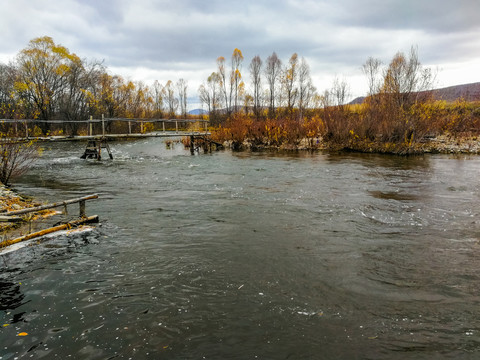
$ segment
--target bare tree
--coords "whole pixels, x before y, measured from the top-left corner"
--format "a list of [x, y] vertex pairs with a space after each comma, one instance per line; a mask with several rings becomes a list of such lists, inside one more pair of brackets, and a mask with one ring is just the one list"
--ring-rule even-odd
[[201, 101], [207, 105], [210, 114], [215, 113], [219, 105], [221, 88], [220, 90], [220, 75], [214, 71], [208, 78], [206, 83], [202, 84], [199, 89], [199, 93]]
[[218, 125], [219, 121], [218, 114], [218, 110], [221, 105], [221, 101], [222, 95], [220, 75], [216, 72], [212, 72], [212, 74], [207, 78], [207, 82], [202, 84], [199, 88], [199, 96], [202, 103], [206, 104], [208, 109], [209, 114], [209, 118], [212, 125]]
[[316, 92], [316, 90], [312, 83], [312, 80], [310, 74], [310, 68], [306, 60], [302, 57], [299, 67], [298, 72], [298, 101], [299, 115], [299, 119], [302, 120], [304, 115], [305, 109], [309, 107]]
[[89, 63], [85, 60], [81, 61], [72, 62], [66, 84], [64, 90], [58, 97], [58, 112], [61, 118], [65, 121], [63, 125], [65, 131], [68, 127], [72, 135], [77, 135], [79, 126], [76, 120], [86, 120], [90, 114], [90, 110], [89, 95], [93, 93], [101, 75], [105, 70], [101, 63], [94, 61]]
[[419, 92], [427, 90], [431, 87], [433, 80], [432, 72], [427, 68], [423, 68], [418, 58], [418, 49], [412, 45], [408, 59], [403, 53], [399, 52], [394, 56], [387, 69], [384, 72], [383, 92], [393, 98], [399, 108], [407, 107], [416, 101]]
[[410, 112], [412, 105], [416, 104], [425, 90], [430, 90], [433, 84], [433, 76], [429, 68], [423, 68], [418, 58], [418, 52], [416, 47], [411, 47], [409, 55], [398, 52], [386, 67], [382, 67], [382, 63], [373, 57], [368, 58], [362, 69], [367, 78], [369, 89], [366, 105], [365, 119], [362, 130], [363, 136], [373, 139], [381, 135], [384, 141], [402, 142], [406, 144], [411, 144], [417, 139], [422, 137], [428, 130], [424, 124], [418, 124], [418, 118]]
[[21, 115], [18, 110], [17, 102], [15, 98], [15, 88], [14, 86], [17, 74], [16, 66], [10, 65], [0, 64], [0, 118], [13, 118], [16, 116]]
[[267, 58], [266, 63], [265, 74], [268, 87], [268, 96], [269, 104], [270, 116], [274, 117], [276, 110], [275, 104], [276, 94], [276, 89], [278, 85], [277, 83], [281, 72], [282, 63], [275, 52]]
[[381, 88], [381, 84], [379, 78], [378, 78], [382, 64], [381, 60], [371, 57], [369, 57], [366, 62], [362, 67], [363, 72], [367, 78], [369, 90], [368, 93], [369, 97], [379, 93]]
[[284, 70], [283, 73], [282, 83], [285, 93], [284, 95], [288, 112], [292, 114], [295, 104], [298, 92], [296, 85], [297, 81], [298, 69], [298, 57], [297, 53], [293, 53], [289, 60], [288, 65]]
[[164, 87], [156, 80], [155, 80], [151, 91], [154, 105], [154, 116], [161, 118], [163, 117], [165, 107], [164, 104], [165, 94]]
[[204, 83], [202, 83], [199, 87], [198, 92], [199, 98], [201, 102], [207, 106], [208, 111], [209, 115], [212, 111], [212, 102], [211, 95], [206, 84]]
[[221, 57], [217, 58], [217, 70], [219, 83], [221, 90], [222, 95], [225, 109], [226, 113], [229, 114], [231, 113], [231, 92], [230, 95], [227, 91], [226, 68], [225, 63], [225, 59], [222, 55]]
[[330, 90], [324, 90], [323, 94], [321, 95], [320, 102], [321, 103], [323, 108], [326, 109], [332, 106], [333, 106], [332, 96]]
[[336, 106], [342, 108], [346, 105], [346, 101], [349, 95], [349, 88], [348, 84], [345, 79], [340, 80], [337, 78], [335, 78], [332, 86], [331, 93], [333, 97], [334, 102]]
[[1, 161], [0, 166], [0, 182], [7, 186], [11, 179], [24, 173], [29, 169], [32, 164], [38, 157], [38, 149], [37, 144], [33, 141], [22, 141], [14, 140], [16, 134], [11, 132], [9, 133], [0, 133], [0, 157]]
[[171, 80], [170, 81], [169, 79], [164, 88], [165, 90], [166, 97], [168, 108], [169, 117], [175, 118], [176, 109], [177, 111], [179, 101], [178, 100], [175, 96], [175, 92], [173, 86], [173, 84]]
[[254, 113], [257, 119], [259, 118], [260, 107], [261, 101], [261, 82], [262, 62], [261, 58], [257, 54], [252, 60], [249, 67], [250, 69], [250, 73], [253, 85], [253, 107]]
[[178, 97], [181, 111], [181, 115], [185, 118], [187, 117], [187, 90], [188, 86], [187, 81], [182, 78], [178, 80], [177, 85]]

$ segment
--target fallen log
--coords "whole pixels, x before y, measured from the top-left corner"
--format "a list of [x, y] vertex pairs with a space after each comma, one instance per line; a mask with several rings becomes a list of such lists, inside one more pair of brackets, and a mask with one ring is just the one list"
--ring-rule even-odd
[[79, 225], [90, 223], [99, 222], [98, 215], [93, 215], [93, 216], [82, 218], [63, 224], [53, 227], [39, 231], [14, 239], [10, 240], [6, 240], [0, 243], [0, 248], [8, 246], [15, 244], [19, 242], [26, 241], [34, 238], [39, 237], [55, 232], [63, 230], [70, 229]]

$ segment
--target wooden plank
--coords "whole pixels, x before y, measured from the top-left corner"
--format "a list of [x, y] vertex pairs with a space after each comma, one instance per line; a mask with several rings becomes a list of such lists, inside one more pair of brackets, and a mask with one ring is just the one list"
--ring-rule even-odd
[[[193, 132], [181, 131], [175, 132], [175, 130], [168, 130], [165, 132], [155, 132], [142, 134], [138, 133], [126, 134], [106, 134], [104, 138], [112, 140], [121, 139], [131, 139], [157, 137], [187, 137], [193, 135], [211, 135], [211, 132]], [[37, 141], [48, 142], [65, 142], [74, 141], [95, 140], [99, 140], [103, 137], [100, 135], [95, 135], [91, 136], [85, 135], [79, 136], [60, 136], [38, 137], [33, 138]], [[20, 141], [26, 141], [26, 138], [17, 138], [11, 140]]]

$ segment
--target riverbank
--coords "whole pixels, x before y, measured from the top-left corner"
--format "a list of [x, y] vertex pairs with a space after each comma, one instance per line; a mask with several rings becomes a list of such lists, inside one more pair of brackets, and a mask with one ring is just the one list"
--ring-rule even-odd
[[431, 153], [438, 154], [480, 154], [480, 138], [476, 136], [463, 136], [459, 138], [447, 135], [443, 135], [434, 138], [426, 139], [421, 142], [409, 144], [401, 143], [389, 143], [361, 140], [356, 139], [347, 144], [337, 144], [323, 141], [323, 138], [303, 139], [296, 144], [285, 144], [279, 145], [261, 144], [248, 140], [241, 143], [230, 141], [226, 141], [223, 143], [225, 147], [233, 150], [243, 150], [260, 151], [265, 150], [288, 151], [314, 151], [318, 150], [331, 151], [340, 151], [342, 150], [366, 153], [373, 153], [403, 155], [418, 155]]
[[[31, 212], [20, 216], [21, 220], [12, 222], [6, 221], [0, 221], [0, 231], [4, 239], [15, 236], [20, 236], [35, 229], [44, 220], [59, 213], [53, 209], [47, 209], [34, 212]], [[10, 211], [17, 211], [42, 205], [43, 204], [31, 198], [16, 193], [3, 185], [0, 185], [0, 215]]]
[[[0, 185], [0, 215], [5, 212], [19, 210], [35, 206], [38, 205], [33, 202], [33, 200], [19, 195], [14, 192], [3, 185]], [[0, 222], [0, 231], [5, 231], [17, 227], [19, 223], [7, 222]]]

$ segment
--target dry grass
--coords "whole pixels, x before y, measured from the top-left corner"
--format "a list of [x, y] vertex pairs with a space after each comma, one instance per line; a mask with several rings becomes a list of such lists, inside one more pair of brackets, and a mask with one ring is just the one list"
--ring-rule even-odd
[[[6, 212], [19, 210], [29, 208], [42, 205], [30, 199], [19, 196], [12, 192], [1, 188], [0, 203], [0, 215]], [[10, 230], [15, 229], [21, 226], [22, 224], [47, 218], [54, 215], [58, 213], [55, 209], [49, 209], [33, 213], [29, 213], [21, 216], [23, 221], [14, 223], [10, 222], [0, 222], [0, 231], [4, 232]]]

